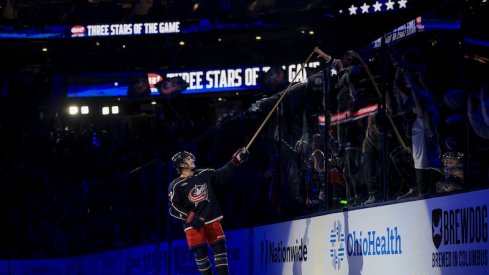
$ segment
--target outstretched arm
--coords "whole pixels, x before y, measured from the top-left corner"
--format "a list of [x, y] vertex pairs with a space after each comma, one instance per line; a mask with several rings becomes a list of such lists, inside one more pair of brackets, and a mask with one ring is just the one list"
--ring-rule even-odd
[[422, 77], [419, 73], [415, 72], [406, 71], [405, 73], [410, 85], [413, 99], [415, 104], [415, 112], [422, 120], [427, 133], [430, 137], [435, 135], [435, 126], [438, 122], [438, 116], [437, 118], [436, 108], [434, 108], [431, 96], [425, 89], [425, 85], [423, 83]]
[[324, 58], [327, 63], [332, 62], [334, 63], [333, 66], [336, 65], [338, 70], [344, 70], [343, 65], [339, 59], [333, 59], [332, 56], [329, 55], [325, 53], [320, 49], [317, 46], [314, 50], [318, 55], [318, 57]]
[[332, 58], [331, 56], [325, 53], [320, 49], [317, 46], [314, 50], [318, 55], [318, 57], [320, 57], [324, 58], [326, 62], [330, 62]]
[[213, 172], [212, 176], [214, 180], [212, 181], [216, 184], [222, 184], [227, 182], [233, 178], [231, 177], [235, 174], [234, 173], [235, 168], [246, 161], [247, 161], [249, 155], [249, 151], [244, 147], [239, 149], [233, 154], [233, 155], [231, 160], [222, 167], [214, 171]]

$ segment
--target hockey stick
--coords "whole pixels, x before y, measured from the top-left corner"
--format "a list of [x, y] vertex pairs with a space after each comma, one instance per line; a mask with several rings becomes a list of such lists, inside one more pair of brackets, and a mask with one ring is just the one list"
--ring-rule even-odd
[[305, 68], [305, 64], [309, 62], [310, 58], [312, 57], [315, 52], [314, 49], [309, 56], [301, 65], [301, 66], [300, 70], [296, 73], [294, 77], [285, 90], [281, 91], [281, 95], [277, 101], [263, 121], [260, 126], [254, 134], [253, 136], [245, 147], [247, 151], [251, 145], [254, 141], [263, 128], [270, 118], [272, 114], [276, 109], [284, 97], [290, 89], [292, 85], [297, 77], [303, 70]]
[[[354, 52], [354, 57], [363, 65], [366, 72], [368, 76], [370, 81], [374, 88], [379, 98], [381, 101], [383, 97], [381, 92], [377, 84], [374, 79], [373, 75], [370, 70], [368, 66], [361, 56], [356, 52]], [[399, 132], [395, 123], [390, 114], [386, 111], [385, 114], [388, 119], [396, 137], [400, 143], [403, 148], [407, 151], [409, 151], [410, 150]]]

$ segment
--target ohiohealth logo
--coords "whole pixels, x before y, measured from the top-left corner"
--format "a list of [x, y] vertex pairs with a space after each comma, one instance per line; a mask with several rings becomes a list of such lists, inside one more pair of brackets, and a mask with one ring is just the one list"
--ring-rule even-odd
[[331, 231], [330, 238], [331, 247], [330, 251], [330, 255], [332, 258], [332, 264], [334, 268], [334, 269], [339, 270], [341, 266], [341, 262], [343, 261], [345, 253], [345, 235], [341, 224], [337, 219], [334, 223], [333, 228]]
[[386, 227], [385, 231], [369, 230], [349, 230], [345, 234], [345, 230], [340, 221], [336, 220], [330, 233], [330, 255], [332, 259], [333, 267], [337, 270], [341, 268], [341, 262], [347, 257], [356, 257], [398, 255], [402, 254], [402, 238], [401, 233], [397, 226], [391, 227]]

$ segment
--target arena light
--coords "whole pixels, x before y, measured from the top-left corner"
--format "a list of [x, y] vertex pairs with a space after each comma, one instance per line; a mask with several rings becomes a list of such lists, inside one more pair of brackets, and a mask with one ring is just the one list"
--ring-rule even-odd
[[200, 3], [199, 2], [195, 2], [192, 7], [192, 11], [194, 12], [198, 10], [200, 6]]
[[77, 115], [79, 110], [78, 107], [79, 106], [69, 106], [68, 111], [70, 115]]
[[81, 106], [80, 110], [81, 114], [89, 114], [89, 107], [87, 106]]
[[119, 106], [112, 106], [111, 109], [112, 114], [119, 114]]
[[110, 111], [109, 107], [105, 106], [107, 107], [103, 107], [102, 109], [102, 113], [103, 115], [107, 115], [111, 112]]

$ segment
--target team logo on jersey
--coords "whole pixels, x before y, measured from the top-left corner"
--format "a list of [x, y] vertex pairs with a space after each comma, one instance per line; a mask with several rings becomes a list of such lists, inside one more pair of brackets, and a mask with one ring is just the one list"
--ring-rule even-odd
[[207, 199], [208, 197], [207, 185], [205, 183], [201, 185], [195, 185], [194, 188], [192, 188], [188, 195], [188, 199], [193, 203], [198, 203]]

